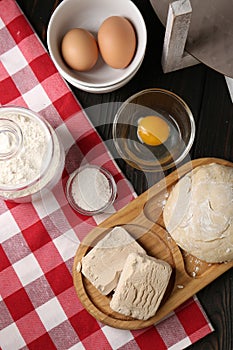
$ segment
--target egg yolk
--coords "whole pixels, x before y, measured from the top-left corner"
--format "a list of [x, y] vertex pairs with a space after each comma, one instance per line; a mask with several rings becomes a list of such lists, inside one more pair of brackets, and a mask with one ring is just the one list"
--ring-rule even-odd
[[140, 141], [148, 145], [152, 146], [156, 146], [160, 145], [166, 141], [169, 135], [170, 131], [169, 125], [161, 118], [157, 116], [145, 116], [147, 117], [140, 118], [138, 122], [138, 125], [137, 134]]

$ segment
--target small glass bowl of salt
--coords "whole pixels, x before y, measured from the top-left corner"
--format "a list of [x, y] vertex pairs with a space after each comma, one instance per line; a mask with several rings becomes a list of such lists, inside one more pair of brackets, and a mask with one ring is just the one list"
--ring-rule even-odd
[[72, 208], [83, 215], [90, 216], [105, 212], [113, 203], [116, 197], [117, 187], [113, 177], [111, 173], [102, 167], [94, 165], [88, 165], [76, 170], [70, 175], [66, 185], [66, 193], [67, 199]]

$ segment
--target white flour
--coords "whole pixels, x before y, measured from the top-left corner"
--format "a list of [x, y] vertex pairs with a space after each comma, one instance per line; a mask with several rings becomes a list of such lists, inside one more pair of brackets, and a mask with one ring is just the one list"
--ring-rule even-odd
[[[52, 189], [59, 180], [62, 174], [64, 167], [64, 160], [65, 156], [63, 147], [60, 143], [56, 134], [52, 127], [47, 123], [30, 114], [17, 112], [16, 113], [4, 114], [4, 118], [8, 118], [16, 123], [21, 130], [23, 138], [22, 145], [19, 151], [10, 159], [5, 159], [1, 158], [0, 163], [0, 196], [5, 199], [11, 199], [17, 202], [27, 202], [41, 198], [43, 191]], [[0, 133], [0, 155], [12, 150], [17, 139], [13, 134], [4, 131]], [[1, 121], [0, 130], [5, 130], [2, 125], [4, 123]]]
[[104, 207], [108, 202], [111, 196], [111, 190], [108, 179], [106, 177], [101, 171], [95, 168], [87, 167], [82, 170], [81, 172], [76, 175], [73, 181], [71, 190], [72, 196], [74, 200], [80, 208], [89, 211], [93, 211], [98, 210]]
[[[12, 158], [0, 161], [0, 185], [11, 185], [13, 186], [26, 183], [35, 179], [40, 175], [46, 150], [46, 136], [45, 131], [37, 121], [25, 116], [18, 114], [13, 114], [9, 117], [20, 127], [23, 138], [23, 142], [22, 149], [14, 156]], [[17, 141], [12, 133], [6, 133], [2, 132], [0, 135], [0, 141], [1, 145], [0, 150], [3, 152], [10, 151], [14, 147], [13, 143]]]

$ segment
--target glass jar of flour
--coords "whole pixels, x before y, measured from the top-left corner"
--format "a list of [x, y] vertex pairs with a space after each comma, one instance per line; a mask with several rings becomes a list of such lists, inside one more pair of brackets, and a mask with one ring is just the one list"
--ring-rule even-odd
[[49, 123], [36, 113], [22, 107], [0, 107], [0, 198], [17, 202], [27, 202], [41, 198], [44, 192], [53, 188], [61, 177], [64, 167], [64, 150], [54, 130]]

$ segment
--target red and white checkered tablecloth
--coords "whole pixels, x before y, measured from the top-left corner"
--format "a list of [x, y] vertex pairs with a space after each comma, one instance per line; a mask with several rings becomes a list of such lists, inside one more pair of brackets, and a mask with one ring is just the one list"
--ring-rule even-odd
[[75, 350], [137, 349], [150, 350], [152, 346], [158, 350], [169, 349], [183, 349], [212, 331], [212, 327], [196, 297], [192, 298], [157, 325], [138, 331], [125, 331], [112, 328], [97, 321], [84, 309], [75, 292], [71, 273], [74, 256], [80, 242], [87, 233], [103, 219], [104, 215], [91, 218], [78, 215], [69, 207], [64, 194], [64, 185], [70, 172], [82, 161], [103, 165], [111, 171], [117, 183], [118, 193], [115, 209], [122, 207], [135, 197], [132, 188], [118, 168], [107, 149], [69, 88], [57, 71], [45, 49], [17, 5], [14, 0], [0, 0], [0, 93], [1, 105], [15, 105], [28, 107], [44, 116], [58, 132], [61, 137], [67, 154], [66, 165], [62, 180], [51, 194], [40, 201], [23, 204], [16, 204], [0, 200], [0, 349], [5, 350], [27, 349], [34, 350], [70, 349]]

